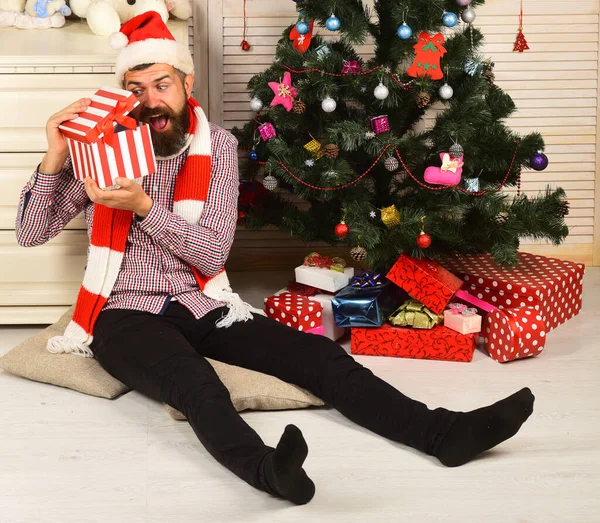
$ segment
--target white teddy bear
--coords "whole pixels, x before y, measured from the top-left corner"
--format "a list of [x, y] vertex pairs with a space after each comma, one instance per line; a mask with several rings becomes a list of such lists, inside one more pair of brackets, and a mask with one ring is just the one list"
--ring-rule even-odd
[[17, 15], [21, 13], [25, 10], [25, 0], [0, 0], [0, 27], [9, 27], [14, 25]]
[[14, 26], [21, 29], [45, 29], [62, 27], [65, 23], [65, 16], [68, 16], [71, 12], [65, 0], [0, 0], [0, 27]]
[[73, 13], [82, 18], [86, 18], [91, 31], [98, 35], [110, 35], [120, 30], [121, 24], [136, 16], [148, 11], [157, 11], [166, 24], [170, 14], [179, 19], [187, 20], [191, 15], [191, 9], [190, 0], [70, 0], [70, 6]]

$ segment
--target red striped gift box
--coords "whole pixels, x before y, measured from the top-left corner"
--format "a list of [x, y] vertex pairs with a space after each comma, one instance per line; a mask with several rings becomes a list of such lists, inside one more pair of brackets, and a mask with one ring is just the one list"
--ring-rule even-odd
[[77, 118], [63, 123], [59, 127], [67, 139], [76, 178], [82, 180], [89, 176], [97, 182], [100, 188], [112, 187], [117, 177], [136, 179], [156, 172], [156, 161], [152, 144], [149, 125], [140, 125], [132, 118], [127, 116], [139, 103], [131, 92], [113, 87], [103, 87], [92, 96], [92, 102], [89, 108]]

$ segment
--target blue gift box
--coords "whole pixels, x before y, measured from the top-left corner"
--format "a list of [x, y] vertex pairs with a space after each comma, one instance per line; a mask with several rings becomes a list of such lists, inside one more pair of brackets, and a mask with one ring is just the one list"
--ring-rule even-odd
[[376, 286], [359, 287], [350, 285], [338, 292], [332, 301], [335, 322], [338, 327], [381, 327], [396, 308], [408, 298], [408, 294], [391, 282], [386, 280], [383, 284]]

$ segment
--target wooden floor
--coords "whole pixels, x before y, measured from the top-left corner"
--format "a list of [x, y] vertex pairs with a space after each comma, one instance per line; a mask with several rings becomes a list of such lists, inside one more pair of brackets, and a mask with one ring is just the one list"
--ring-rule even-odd
[[[549, 335], [544, 353], [539, 358], [499, 365], [479, 351], [470, 364], [362, 357], [359, 361], [404, 392], [433, 406], [442, 405], [464, 411], [492, 402], [528, 385], [536, 395], [535, 412], [516, 437], [464, 467], [448, 470], [432, 459], [355, 426], [333, 410], [312, 410], [242, 414], [269, 445], [275, 445], [286, 424], [295, 423], [303, 430], [310, 449], [306, 469], [318, 487], [312, 503], [299, 508], [253, 489], [213, 461], [199, 443], [187, 423], [171, 421], [159, 405], [133, 392], [112, 402], [0, 373], [0, 523], [73, 523], [320, 522], [569, 523], [600, 523], [600, 269], [588, 269], [585, 279], [583, 313]], [[288, 274], [233, 274], [234, 287], [259, 306], [263, 297], [286, 282]], [[0, 354], [40, 329], [0, 327]]]

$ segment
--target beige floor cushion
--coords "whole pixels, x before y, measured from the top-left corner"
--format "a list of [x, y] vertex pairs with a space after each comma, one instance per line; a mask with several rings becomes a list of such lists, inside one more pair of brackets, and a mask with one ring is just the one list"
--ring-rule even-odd
[[[73, 314], [72, 307], [53, 325], [25, 341], [0, 358], [0, 368], [7, 372], [32, 380], [64, 387], [95, 396], [112, 399], [131, 390], [107, 373], [95, 359], [63, 354], [52, 354], [45, 349], [49, 338], [63, 333]], [[276, 410], [301, 408], [324, 405], [323, 401], [302, 388], [284, 382], [272, 376], [215, 361], [207, 360], [212, 364], [220, 378], [228, 389], [237, 410]], [[182, 414], [168, 406], [167, 411], [176, 419], [185, 419]]]

